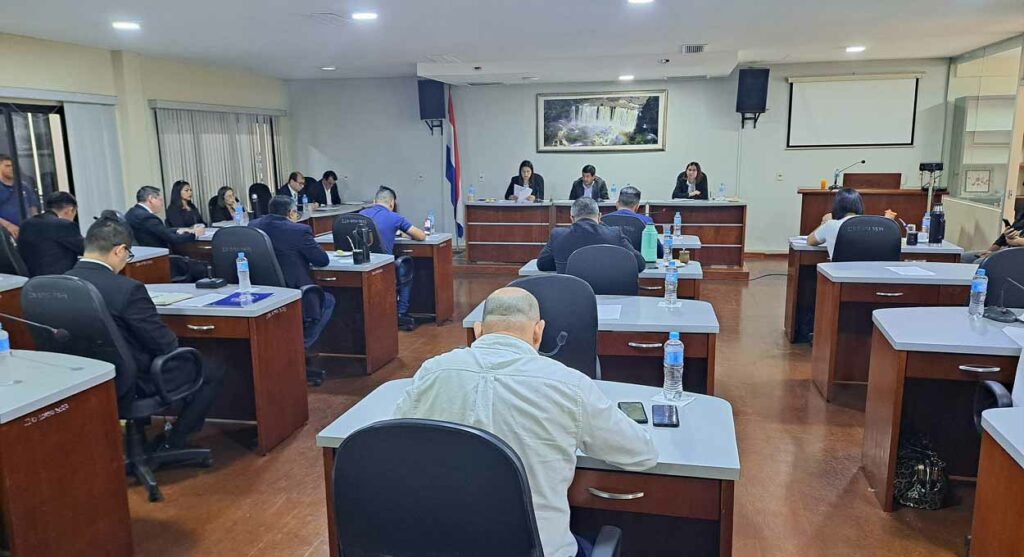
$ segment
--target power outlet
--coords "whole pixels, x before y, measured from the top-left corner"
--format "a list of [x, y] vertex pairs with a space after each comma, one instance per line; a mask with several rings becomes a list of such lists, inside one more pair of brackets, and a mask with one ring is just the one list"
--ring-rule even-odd
[[776, 175], [776, 181], [783, 181], [783, 174], [782, 172], [778, 172]]
[[484, 173], [480, 173], [479, 176], [479, 182], [484, 182], [485, 178], [485, 177]]
[[421, 172], [421, 174], [418, 174], [417, 179], [418, 182], [423, 182], [424, 180], [424, 176]]

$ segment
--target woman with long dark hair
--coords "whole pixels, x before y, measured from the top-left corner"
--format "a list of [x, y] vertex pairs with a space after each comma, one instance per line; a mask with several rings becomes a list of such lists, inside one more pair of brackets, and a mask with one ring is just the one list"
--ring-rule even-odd
[[191, 228], [197, 225], [205, 225], [202, 215], [192, 201], [194, 193], [193, 187], [186, 181], [180, 180], [173, 183], [169, 202], [166, 208], [166, 223], [169, 228]]
[[863, 203], [860, 194], [854, 189], [845, 187], [837, 191], [833, 204], [832, 211], [823, 216], [821, 225], [807, 237], [807, 244], [811, 246], [826, 245], [831, 259], [839, 230], [842, 224], [851, 217], [862, 215], [864, 211]]
[[515, 199], [514, 191], [516, 186], [524, 186], [532, 188], [532, 193], [528, 198], [529, 201], [542, 200], [544, 197], [544, 178], [539, 174], [535, 173], [532, 163], [528, 160], [523, 160], [519, 167], [519, 173], [511, 179], [505, 194], [506, 199], [511, 200]]
[[233, 221], [235, 209], [238, 202], [232, 188], [228, 186], [224, 186], [218, 189], [215, 203], [211, 203], [210, 212], [211, 222]]
[[708, 200], [708, 180], [706, 175], [702, 170], [699, 162], [693, 161], [687, 165], [685, 171], [681, 173], [677, 176], [676, 185], [672, 193], [672, 199], [679, 199]]

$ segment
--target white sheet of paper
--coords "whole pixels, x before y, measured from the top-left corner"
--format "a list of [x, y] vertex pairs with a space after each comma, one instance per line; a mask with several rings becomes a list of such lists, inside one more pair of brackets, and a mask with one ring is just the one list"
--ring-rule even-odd
[[802, 243], [806, 244], [807, 240], [807, 236], [797, 236], [790, 239], [795, 243]]
[[931, 276], [936, 273], [914, 266], [907, 266], [905, 267], [886, 267], [886, 269], [903, 276]]
[[[1012, 395], [1013, 404], [1017, 407], [1024, 406], [1024, 351], [1019, 361], [1016, 372]], [[1024, 349], [1024, 329], [1017, 327], [1007, 327], [1002, 330], [1007, 335]]]
[[516, 185], [514, 188], [514, 195], [517, 202], [522, 203], [528, 202], [528, 198], [533, 192], [532, 188]]
[[620, 305], [597, 305], [598, 313], [598, 320], [614, 320], [620, 318], [622, 306]]
[[229, 295], [228, 294], [216, 293], [195, 297], [172, 305], [175, 307], [201, 307], [217, 301]]

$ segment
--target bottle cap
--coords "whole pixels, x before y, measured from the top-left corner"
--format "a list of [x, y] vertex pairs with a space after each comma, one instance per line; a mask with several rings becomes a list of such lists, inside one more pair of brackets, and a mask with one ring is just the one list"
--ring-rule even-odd
[[241, 257], [245, 257], [245, 253], [240, 251], [241, 252], [238, 252], [237, 256], [241, 258]]
[[679, 340], [680, 338], [680, 333], [678, 332], [670, 332], [669, 337], [670, 340]]

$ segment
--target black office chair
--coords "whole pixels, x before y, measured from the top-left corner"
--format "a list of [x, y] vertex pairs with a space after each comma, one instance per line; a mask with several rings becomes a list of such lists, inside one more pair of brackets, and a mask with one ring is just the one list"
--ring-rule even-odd
[[985, 268], [988, 279], [988, 287], [986, 299], [986, 306], [994, 306], [1010, 308], [1024, 308], [1024, 292], [1008, 280], [1011, 279], [1024, 286], [1024, 247], [1002, 248], [983, 259], [979, 266], [980, 270]]
[[[22, 288], [21, 300], [25, 319], [68, 331], [67, 340], [36, 327], [30, 328], [37, 350], [62, 353], [109, 362], [114, 365], [119, 417], [126, 421], [125, 446], [125, 467], [147, 490], [150, 503], [163, 499], [152, 469], [167, 465], [196, 465], [209, 468], [213, 462], [210, 450], [192, 448], [154, 452], [146, 448], [145, 428], [151, 422], [151, 416], [161, 414], [176, 403], [191, 395], [204, 384], [203, 362], [198, 351], [192, 348], [180, 348], [154, 359], [147, 375], [157, 392], [155, 395], [140, 395], [137, 386], [139, 372], [126, 342], [112, 319], [102, 298], [93, 285], [77, 277], [58, 275], [49, 275], [32, 278]], [[164, 372], [169, 369], [194, 371], [193, 379], [183, 385], [168, 385], [164, 378]]]
[[[250, 280], [253, 285], [257, 285], [287, 288], [284, 276], [277, 259], [270, 239], [265, 232], [257, 228], [242, 226], [220, 228], [214, 235], [212, 242], [213, 273], [215, 277], [223, 278], [230, 284], [238, 284], [236, 262], [238, 252], [244, 252], [249, 264]], [[317, 326], [320, 321], [325, 300], [325, 293], [322, 287], [313, 284], [300, 287], [304, 331]], [[326, 371], [310, 367], [312, 354], [306, 353], [307, 367], [306, 372], [307, 380], [311, 385], [318, 386], [322, 384], [326, 376]]]
[[975, 426], [979, 434], [983, 433], [982, 418], [982, 413], [987, 410], [994, 408], [1008, 408], [1013, 406], [1013, 401], [1010, 393], [1003, 384], [994, 381], [986, 380], [980, 382], [976, 388], [974, 402], [974, 418]]
[[541, 317], [546, 324], [539, 352], [585, 374], [592, 378], [600, 379], [600, 369], [597, 357], [597, 343], [598, 323], [596, 297], [590, 285], [585, 281], [574, 276], [552, 274], [520, 278], [507, 285], [522, 288], [528, 291], [538, 300]]
[[218, 205], [218, 196], [214, 195], [216, 196], [211, 197], [207, 204], [209, 221], [211, 225], [215, 222], [214, 219], [214, 213]]
[[613, 227], [619, 228], [637, 251], [640, 251], [642, 246], [642, 236], [645, 229], [645, 224], [639, 219], [634, 217], [623, 215], [608, 215], [601, 217], [601, 223]]
[[[318, 180], [310, 176], [305, 176], [304, 180], [304, 191], [308, 194], [311, 188], [317, 186], [319, 182]], [[310, 199], [310, 202], [316, 202], [312, 199]]]
[[4, 228], [0, 227], [0, 273], [25, 277], [30, 277], [29, 272], [26, 265], [21, 257], [14, 240], [10, 233]]
[[865, 261], [901, 261], [902, 235], [900, 227], [894, 220], [880, 216], [856, 216], [849, 219], [842, 224], [838, 232], [831, 261], [836, 262]]
[[272, 199], [273, 195], [270, 189], [266, 184], [260, 183], [253, 183], [248, 190], [248, 196], [251, 204], [253, 194], [257, 196], [257, 202], [252, 208], [256, 216], [262, 216], [268, 214], [269, 208], [269, 201]]
[[[334, 516], [341, 556], [444, 556], [543, 557], [528, 478], [521, 459], [507, 443], [489, 432], [458, 424], [424, 419], [396, 419], [374, 423], [350, 434], [336, 451], [333, 472]], [[617, 557], [622, 530], [604, 525], [594, 546], [593, 557]]]
[[634, 255], [621, 246], [607, 245], [591, 245], [579, 249], [572, 253], [568, 259], [564, 274], [580, 278], [590, 285], [595, 295], [610, 295], [637, 296], [639, 289], [639, 275]]

